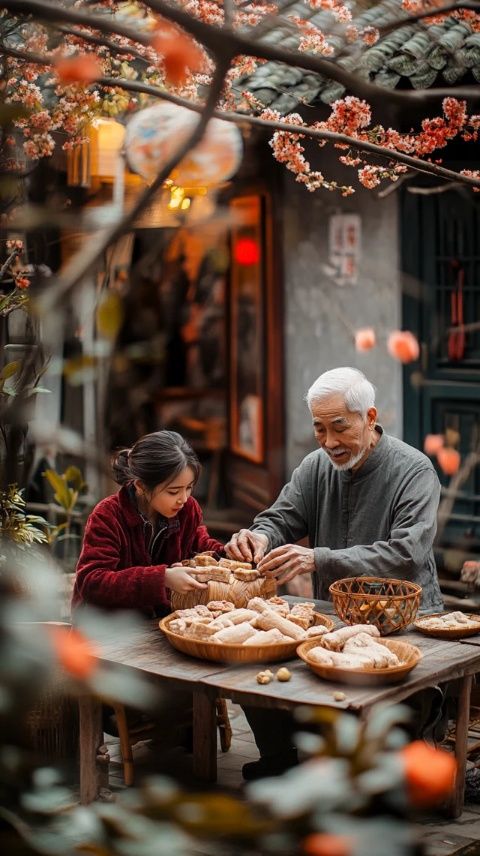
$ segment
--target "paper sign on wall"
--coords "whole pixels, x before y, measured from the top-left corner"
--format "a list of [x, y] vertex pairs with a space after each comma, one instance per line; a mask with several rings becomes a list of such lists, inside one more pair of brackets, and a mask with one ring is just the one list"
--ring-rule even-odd
[[334, 277], [339, 286], [353, 285], [357, 283], [361, 249], [361, 220], [358, 214], [337, 214], [330, 217], [329, 222], [329, 259], [330, 265], [334, 270]]

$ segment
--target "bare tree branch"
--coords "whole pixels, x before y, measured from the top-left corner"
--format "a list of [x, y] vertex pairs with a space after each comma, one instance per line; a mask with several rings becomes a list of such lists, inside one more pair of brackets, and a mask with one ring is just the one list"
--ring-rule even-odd
[[480, 454], [478, 450], [474, 450], [467, 455], [459, 471], [450, 481], [448, 493], [439, 505], [437, 521], [437, 531], [435, 541], [436, 544], [440, 543], [446, 525], [451, 515], [455, 501], [458, 495], [458, 492], [462, 485], [466, 482], [473, 471], [480, 462]]
[[453, 182], [447, 185], [440, 185], [433, 187], [426, 187], [414, 186], [407, 188], [407, 192], [408, 192], [414, 195], [421, 195], [425, 196], [441, 194], [449, 191], [453, 189], [457, 189], [462, 186], [460, 182]]
[[113, 43], [92, 34], [87, 30], [72, 28], [60, 25], [55, 26], [51, 25], [56, 29], [63, 33], [96, 45], [109, 48], [110, 51], [115, 53], [133, 56], [138, 60], [146, 64], [150, 64], [148, 59], [133, 47], [126, 46]]
[[450, 12], [465, 10], [470, 10], [480, 13], [480, 3], [473, 0], [469, 0], [469, 2], [450, 3], [443, 6], [436, 7], [432, 6], [430, 10], [411, 15], [385, 25], [379, 28], [380, 37], [387, 35], [402, 27], [410, 25], [418, 22], [427, 19], [440, 15], [446, 15]]
[[0, 269], [0, 281], [2, 280], [5, 274], [13, 261], [14, 261], [18, 254], [18, 253], [15, 249], [8, 257]]
[[[404, 183], [412, 178], [416, 174], [413, 170], [400, 176], [398, 180], [394, 183], [386, 187], [379, 191], [376, 195], [377, 198], [380, 199], [386, 198], [397, 191]], [[448, 187], [452, 185], [449, 183]]]
[[234, 0], [223, 0], [224, 18], [225, 27], [229, 28], [232, 26], [236, 9]]

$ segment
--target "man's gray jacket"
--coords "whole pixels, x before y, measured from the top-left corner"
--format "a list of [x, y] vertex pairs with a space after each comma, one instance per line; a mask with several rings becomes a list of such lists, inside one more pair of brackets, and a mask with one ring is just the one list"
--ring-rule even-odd
[[443, 608], [442, 599], [433, 554], [433, 545], [440, 492], [440, 484], [432, 463], [424, 454], [403, 442], [384, 433], [381, 427], [377, 427], [381, 437], [363, 465], [356, 472], [336, 470], [321, 449], [308, 455], [297, 468], [273, 505], [256, 516], [251, 529], [268, 535], [269, 549], [296, 542], [308, 536], [310, 546], [314, 548], [315, 570], [313, 577], [313, 591], [316, 598], [329, 599], [329, 585], [337, 579], [361, 575], [408, 579], [423, 587], [422, 609], [431, 611]]

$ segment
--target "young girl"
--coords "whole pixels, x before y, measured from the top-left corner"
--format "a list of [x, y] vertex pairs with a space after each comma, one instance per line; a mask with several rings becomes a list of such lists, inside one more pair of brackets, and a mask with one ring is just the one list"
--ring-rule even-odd
[[201, 509], [191, 493], [200, 471], [199, 461], [189, 444], [176, 432], [162, 430], [142, 437], [132, 447], [116, 453], [113, 464], [114, 479], [121, 487], [117, 493], [99, 502], [87, 521], [77, 569], [72, 601], [73, 611], [85, 603], [108, 609], [137, 609], [152, 617], [167, 614], [170, 609], [169, 590], [183, 593], [195, 589], [203, 589], [207, 586], [195, 580], [186, 568], [172, 566], [204, 550], [224, 555], [223, 545], [211, 537], [202, 522]]

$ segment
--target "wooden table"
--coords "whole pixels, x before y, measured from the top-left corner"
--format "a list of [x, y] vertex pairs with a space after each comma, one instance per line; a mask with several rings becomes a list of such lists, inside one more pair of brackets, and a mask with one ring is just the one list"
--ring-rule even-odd
[[[403, 632], [399, 638], [411, 642], [421, 649], [424, 658], [401, 683], [368, 688], [354, 687], [321, 680], [298, 658], [287, 662], [293, 679], [285, 684], [275, 681], [267, 685], [257, 685], [255, 677], [261, 666], [223, 664], [199, 660], [184, 655], [172, 648], [157, 626], [149, 623], [126, 642], [116, 641], [102, 646], [99, 658], [105, 665], [112, 664], [144, 674], [148, 679], [158, 681], [166, 688], [190, 690], [193, 694], [193, 762], [195, 775], [207, 781], [216, 781], [217, 744], [215, 699], [221, 696], [243, 705], [254, 705], [272, 708], [292, 709], [299, 705], [322, 705], [354, 712], [364, 718], [372, 707], [379, 703], [398, 703], [422, 689], [457, 679], [460, 685], [457, 706], [455, 753], [458, 764], [457, 785], [448, 809], [451, 817], [458, 817], [463, 809], [470, 698], [473, 675], [480, 670], [480, 647], [452, 641], [445, 641], [423, 636], [415, 632]], [[100, 699], [86, 696], [80, 699], [80, 794], [82, 803], [88, 803], [98, 796], [97, 751], [103, 741]], [[317, 601], [317, 610], [332, 613], [331, 603]], [[337, 690], [346, 694], [345, 700], [336, 702], [333, 696]]]

